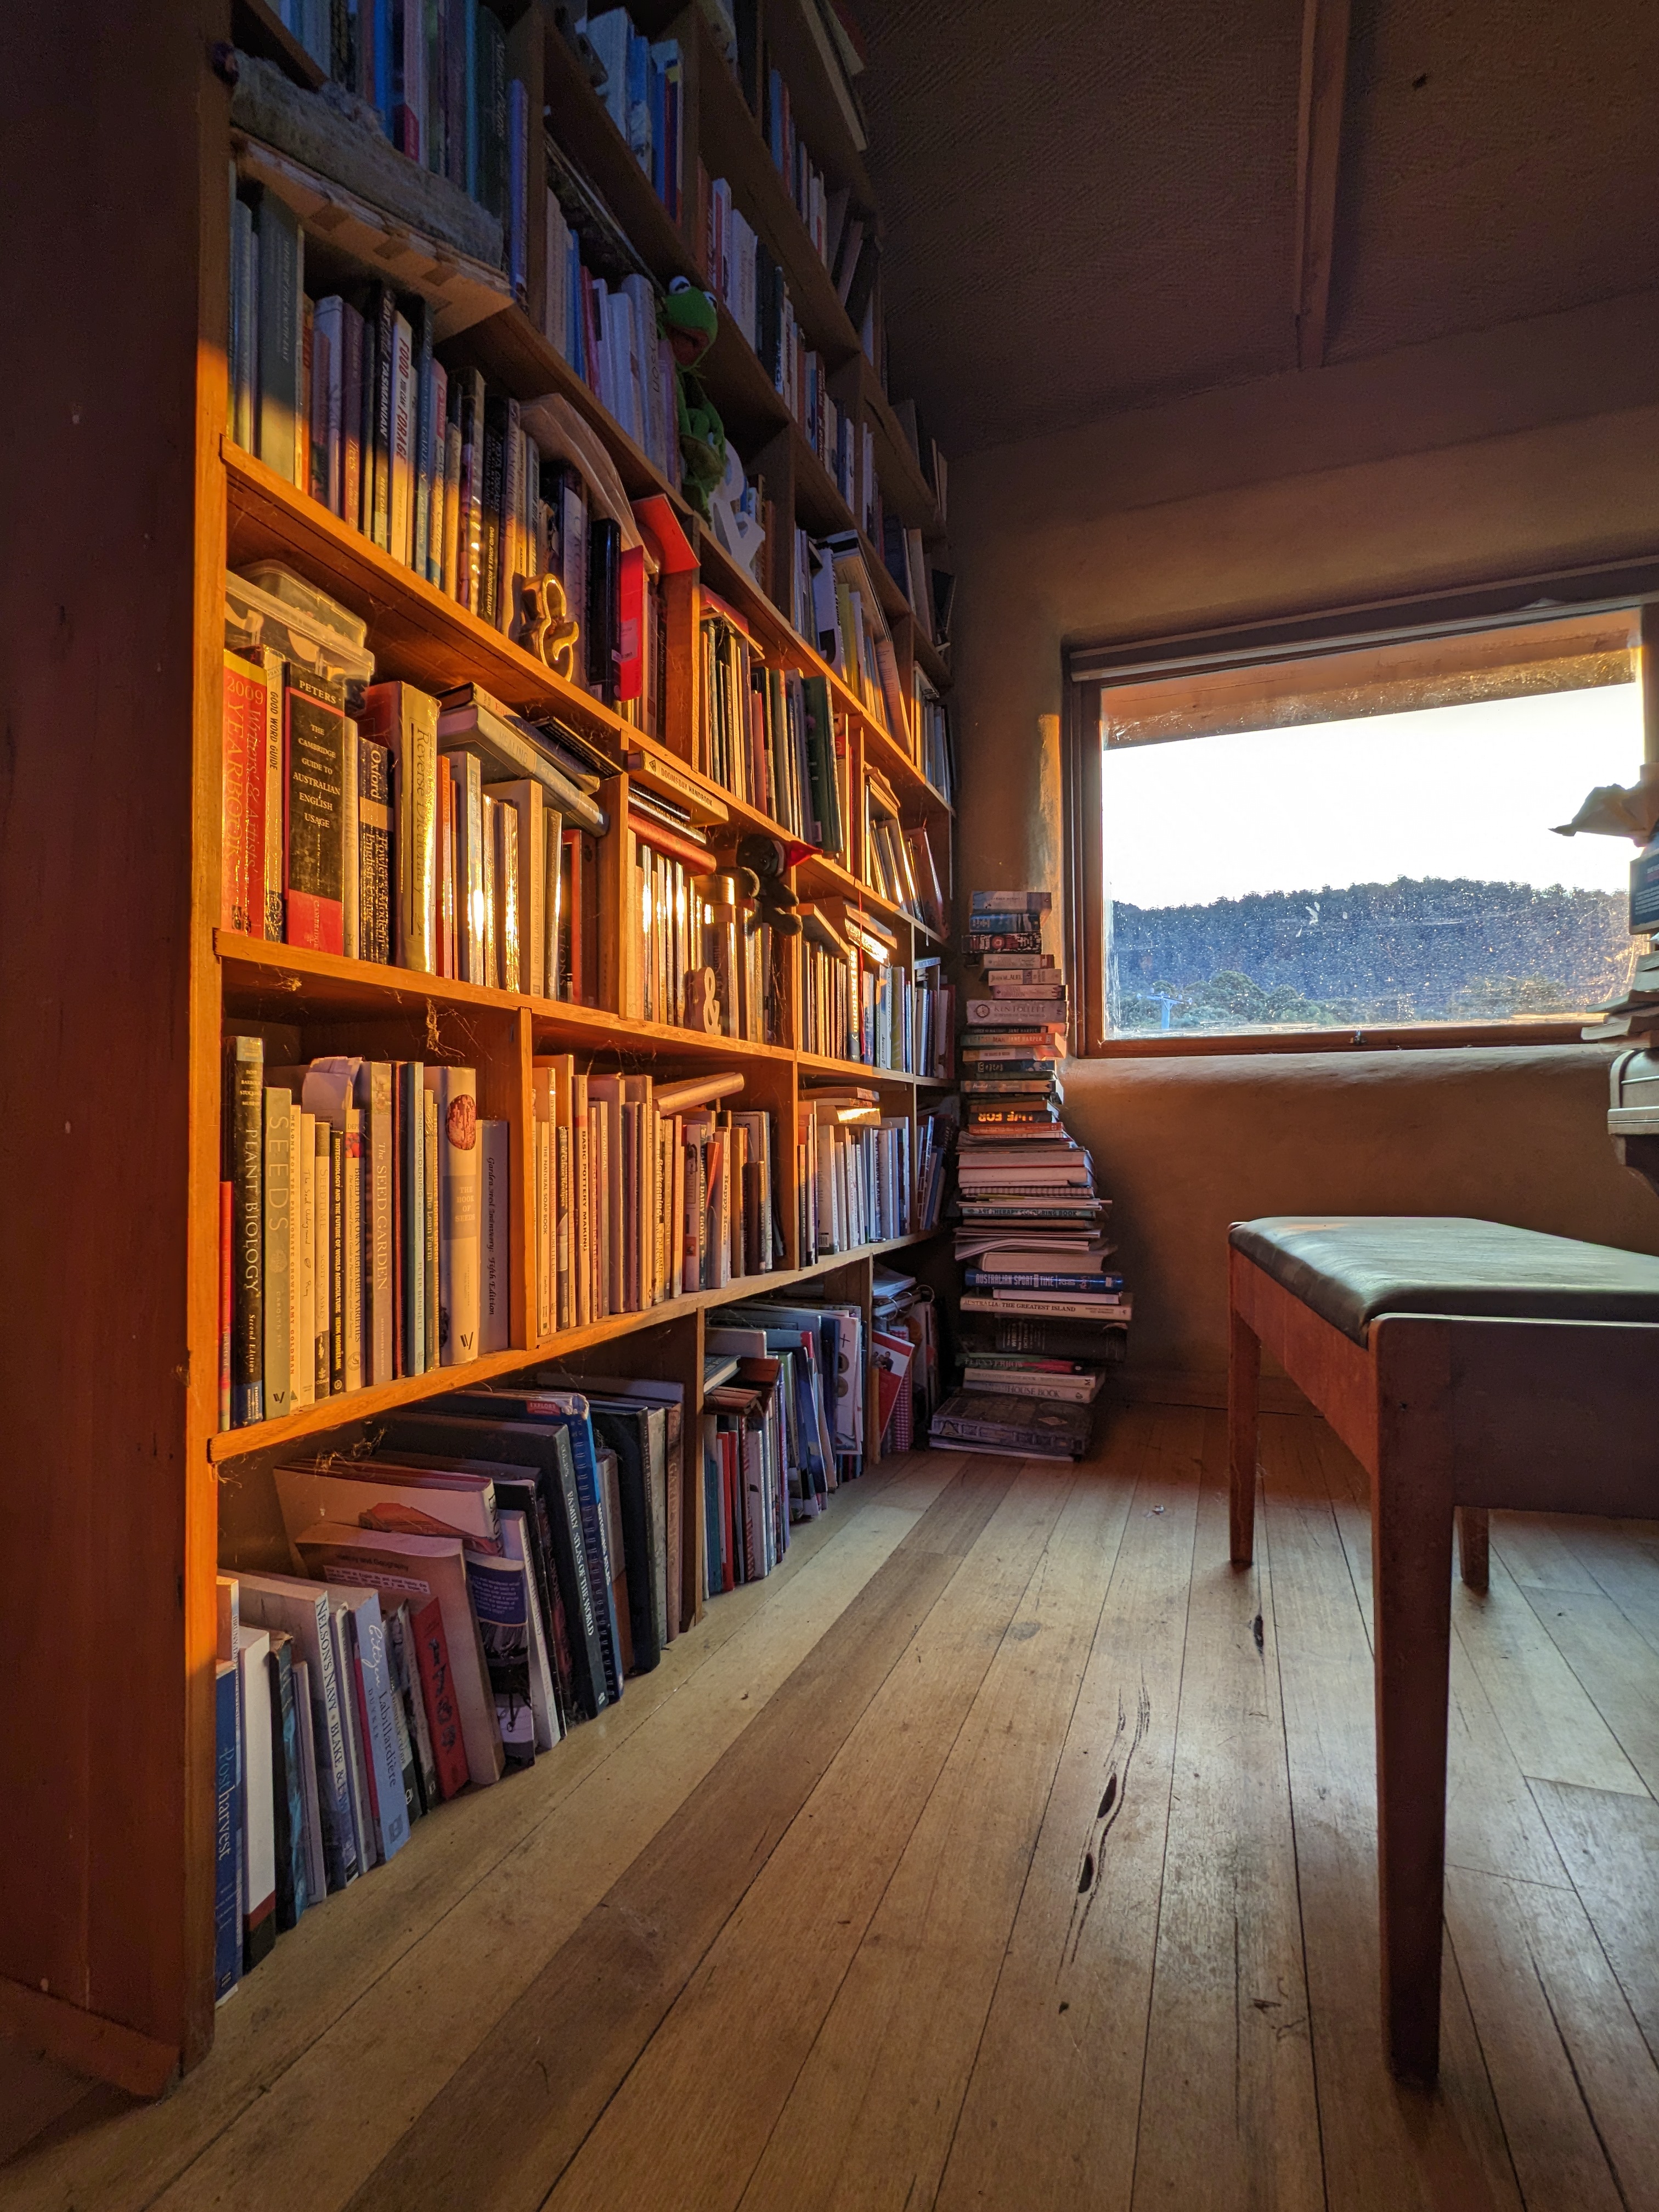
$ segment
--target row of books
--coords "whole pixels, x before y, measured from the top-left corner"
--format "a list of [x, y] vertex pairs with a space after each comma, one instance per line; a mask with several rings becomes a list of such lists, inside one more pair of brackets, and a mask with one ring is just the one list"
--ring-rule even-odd
[[657, 288], [651, 278], [635, 268], [611, 285], [592, 269], [580, 228], [551, 189], [546, 201], [544, 335], [669, 483], [678, 489], [681, 481], [674, 366], [669, 342], [660, 330]]
[[882, 1262], [872, 1263], [871, 1334], [871, 1364], [877, 1371], [878, 1426], [884, 1453], [907, 1452], [914, 1449], [917, 1434], [924, 1433], [939, 1395], [939, 1342], [937, 1307], [933, 1290]]
[[899, 803], [884, 778], [866, 768], [864, 799], [863, 848], [865, 880], [874, 891], [939, 935], [946, 934], [949, 917], [947, 899], [933, 853], [932, 836], [926, 823], [908, 828], [902, 823]]
[[882, 1115], [878, 1093], [843, 1089], [804, 1092], [798, 1110], [796, 1165], [801, 1263], [811, 1266], [823, 1257], [909, 1235], [916, 1220], [916, 1194], [910, 1125], [908, 1117]]
[[520, 419], [518, 401], [488, 391], [481, 370], [447, 368], [433, 353], [434, 311], [427, 300], [373, 281], [313, 298], [306, 289], [306, 235], [292, 210], [272, 193], [250, 186], [233, 204], [230, 357], [231, 434], [237, 442], [401, 562], [495, 626], [512, 631], [520, 618], [516, 585], [546, 567], [537, 556], [541, 453]]
[[[369, 280], [313, 300], [305, 292], [305, 234], [284, 203], [252, 187], [234, 204], [230, 428], [234, 441], [446, 595], [516, 641], [534, 643], [526, 587], [546, 575], [557, 578], [569, 621], [570, 679], [647, 730], [657, 727], [655, 557], [619, 493], [595, 489], [601, 468], [573, 410], [556, 395], [527, 404], [488, 385], [480, 369], [435, 356], [430, 303]], [[632, 276], [615, 295], [599, 286], [577, 365], [616, 417], [672, 477], [677, 449], [672, 365], [657, 333], [654, 295], [647, 279]]]
[[872, 429], [832, 396], [830, 368], [822, 355], [806, 343], [781, 266], [734, 203], [732, 186], [723, 177], [708, 182], [703, 238], [709, 285], [726, 308], [851, 510], [867, 521], [874, 520], [878, 495]]
[[445, 179], [497, 218], [507, 240], [521, 225], [527, 100], [523, 82], [510, 76], [503, 21], [482, 0], [362, 0], [349, 7], [330, 5], [328, 0], [277, 0], [276, 13], [326, 76], [358, 100], [398, 150], [430, 173]]
[[625, 9], [615, 8], [580, 18], [574, 29], [586, 38], [605, 73], [598, 94], [616, 126], [672, 221], [680, 221], [684, 185], [684, 64], [678, 40], [651, 40], [636, 31]]
[[220, 1197], [220, 1427], [230, 1429], [278, 1418], [338, 1394], [471, 1361], [510, 1342], [510, 1127], [479, 1118], [474, 1069], [335, 1056], [295, 1066], [268, 1064], [262, 1038], [241, 1034], [226, 1039]]
[[933, 568], [921, 530], [905, 527], [896, 517], [887, 517], [880, 538], [884, 566], [909, 603], [921, 631], [929, 643], [943, 649], [948, 647], [955, 579], [952, 573]]
[[880, 918], [840, 901], [822, 901], [797, 908], [802, 924], [798, 1016], [800, 1049], [823, 1056], [907, 1073], [945, 1077], [951, 1072], [949, 1033], [955, 994], [943, 981], [939, 958], [917, 959], [908, 969], [898, 962], [895, 933]]
[[772, 1271], [783, 1257], [776, 1200], [775, 1127], [769, 1111], [720, 1103], [742, 1091], [743, 1076], [728, 1072], [664, 1084], [647, 1075], [580, 1071], [571, 1054], [536, 1059], [532, 1083], [532, 1163], [538, 1333], [544, 1337]]
[[948, 803], [953, 803], [955, 790], [954, 756], [948, 707], [920, 667], [914, 667], [911, 704], [914, 757], [929, 784]]
[[304, 1912], [402, 1851], [418, 1821], [465, 1790], [488, 1786], [553, 1747], [570, 1726], [617, 1702], [627, 1674], [650, 1670], [682, 1626], [685, 1575], [684, 1386], [615, 1377], [585, 1378], [582, 1391], [550, 1387], [560, 1376], [527, 1391], [457, 1393], [379, 1425], [371, 1452], [296, 1460], [274, 1471], [274, 1487], [294, 1572], [222, 1572], [216, 1698], [216, 1983], [222, 2000]]
[[601, 781], [595, 766], [470, 685], [439, 698], [404, 683], [366, 684], [337, 671], [370, 661], [284, 592], [318, 598], [302, 580], [274, 563], [227, 580], [222, 769], [222, 927], [252, 936], [544, 997], [591, 1000], [596, 989], [598, 838], [610, 825], [592, 796]]
[[708, 1594], [713, 1595], [768, 1572], [787, 1551], [790, 1526], [818, 1517], [836, 1488], [861, 1472], [865, 1443], [865, 1330], [857, 1305], [773, 1297], [722, 1309], [706, 1331], [703, 1440]]
[[844, 857], [847, 845], [848, 756], [844, 731], [837, 728], [829, 684], [823, 678], [767, 665], [742, 617], [710, 592], [702, 593], [701, 650], [702, 660], [697, 765], [743, 804], [769, 816], [784, 830], [835, 858]]
[[[1102, 1345], [1121, 1340], [1133, 1310], [1106, 1224], [1109, 1203], [1097, 1193], [1091, 1156], [1065, 1129], [1060, 1071], [1067, 1027], [1066, 983], [1055, 956], [1042, 948], [1049, 893], [1032, 891], [974, 893], [965, 951], [981, 966], [981, 988], [969, 998], [963, 1046], [962, 1128], [957, 1153], [959, 1212], [955, 1256], [965, 1264], [962, 1314], [988, 1318], [989, 1340], [975, 1322], [963, 1328], [959, 1389], [933, 1417], [935, 1439], [1029, 1455], [1079, 1457], [1089, 1445], [1091, 1408], [1109, 1364]], [[996, 1332], [1009, 1324], [1024, 1327], [1023, 1340], [1009, 1341]]]
[[694, 860], [698, 848], [631, 804], [635, 893], [624, 920], [630, 931], [638, 917], [634, 1009], [645, 1019], [756, 1042], [782, 1044], [786, 1029], [779, 945], [769, 921], [752, 899], [742, 897], [730, 875], [712, 874], [715, 856], [710, 852]]

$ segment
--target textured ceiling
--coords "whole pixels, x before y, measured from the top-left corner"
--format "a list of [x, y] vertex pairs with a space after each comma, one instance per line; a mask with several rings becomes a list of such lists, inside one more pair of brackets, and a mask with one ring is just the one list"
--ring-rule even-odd
[[[1042, 0], [1023, 10], [981, 0], [857, 0], [869, 45], [870, 165], [888, 226], [885, 291], [895, 392], [915, 392], [947, 454], [1062, 428], [1122, 407], [1295, 368], [1297, 156], [1304, 0]], [[1652, 88], [1659, 74], [1659, 0], [1353, 0], [1326, 359], [1335, 362], [1659, 284], [1659, 145]]]

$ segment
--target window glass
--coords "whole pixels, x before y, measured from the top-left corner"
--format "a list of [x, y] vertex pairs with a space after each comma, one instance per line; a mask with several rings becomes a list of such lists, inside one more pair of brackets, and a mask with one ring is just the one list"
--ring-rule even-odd
[[1295, 726], [1215, 730], [1213, 705], [1205, 735], [1174, 736], [1166, 716], [1154, 742], [1137, 741], [1132, 686], [1102, 694], [1103, 939], [1109, 1035], [1504, 1021], [1580, 1012], [1618, 992], [1630, 964], [1626, 879], [1634, 847], [1618, 838], [1554, 836], [1593, 786], [1636, 782], [1643, 752], [1640, 692], [1632, 656], [1589, 687], [1309, 720], [1299, 708]]

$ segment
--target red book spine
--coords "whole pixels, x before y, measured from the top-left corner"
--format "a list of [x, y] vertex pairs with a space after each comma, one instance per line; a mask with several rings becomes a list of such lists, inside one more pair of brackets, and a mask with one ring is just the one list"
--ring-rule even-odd
[[434, 1598], [411, 1615], [417, 1668], [441, 1794], [446, 1800], [457, 1795], [469, 1781], [469, 1770], [461, 1729], [459, 1713], [451, 1680], [449, 1658], [439, 1601]]
[[231, 1427], [231, 1393], [233, 1308], [232, 1255], [233, 1184], [222, 1180], [219, 1187], [219, 1322], [217, 1423], [221, 1431]]
[[[222, 777], [222, 805], [221, 927], [244, 933], [249, 931], [251, 800], [255, 784], [262, 793], [264, 735], [264, 689], [262, 674], [254, 665], [228, 651], [224, 658]], [[259, 909], [263, 909], [263, 811], [260, 808], [260, 835], [256, 843]]]

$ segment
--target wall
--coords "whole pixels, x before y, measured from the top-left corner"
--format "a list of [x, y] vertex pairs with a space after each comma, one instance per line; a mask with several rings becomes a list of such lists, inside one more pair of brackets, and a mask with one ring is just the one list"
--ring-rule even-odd
[[[1138, 637], [1650, 552], [1659, 538], [1659, 303], [1645, 295], [1301, 377], [1280, 378], [1114, 419], [1081, 434], [1000, 447], [957, 460], [951, 473], [962, 784], [959, 880], [964, 886], [1059, 885], [1055, 726], [1066, 641]], [[1223, 1246], [1229, 1220], [1305, 1209], [1473, 1213], [1659, 1252], [1659, 1203], [1614, 1164], [1604, 1133], [1605, 1054], [1560, 1048], [1103, 1061], [1067, 1070], [1067, 1114], [1118, 1200], [1121, 1243], [1138, 1299], [1131, 1367], [1215, 1376], [1224, 1364]]]
[[1132, 1366], [1149, 1384], [1179, 1372], [1219, 1386], [1226, 1362], [1225, 1243], [1231, 1221], [1291, 1212], [1462, 1214], [1659, 1254], [1659, 1200], [1615, 1161], [1604, 1127], [1610, 1051], [1601, 1047], [1541, 1047], [1121, 1060], [1072, 1063], [1066, 1071], [1067, 1124], [1092, 1152], [1102, 1187], [1114, 1195], [1114, 1231], [1136, 1300]]

